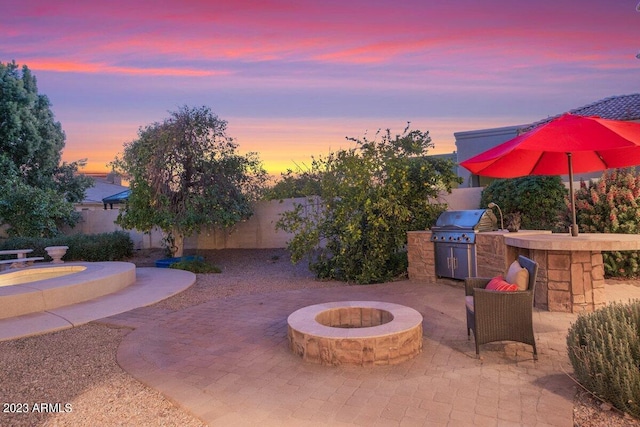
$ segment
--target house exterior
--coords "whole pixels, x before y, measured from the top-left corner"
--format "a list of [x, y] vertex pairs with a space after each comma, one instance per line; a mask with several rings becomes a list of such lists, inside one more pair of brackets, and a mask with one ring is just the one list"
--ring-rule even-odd
[[[82, 202], [75, 204], [75, 211], [81, 211], [101, 209], [107, 209], [107, 205], [103, 202], [103, 199], [126, 192], [130, 189], [122, 184], [121, 178], [118, 175], [111, 173], [105, 175], [101, 174], [88, 175], [94, 180], [94, 185], [85, 191], [85, 197]], [[113, 203], [108, 207], [113, 208]]]
[[[456, 141], [457, 160], [458, 164], [493, 147], [509, 140], [538, 126], [561, 116], [563, 113], [528, 124], [497, 128], [460, 132], [454, 133]], [[628, 95], [612, 96], [578, 108], [568, 111], [568, 113], [584, 116], [598, 116], [605, 119], [631, 121], [640, 122], [640, 93]], [[458, 175], [464, 180], [460, 187], [478, 187], [487, 185], [492, 179], [473, 175], [464, 167], [458, 166]], [[575, 180], [596, 178], [601, 176], [601, 172], [585, 174], [575, 174]], [[564, 181], [568, 180], [568, 176], [563, 176]]]
[[[519, 135], [520, 130], [525, 126], [523, 125], [460, 132], [454, 133], [456, 139], [457, 159], [458, 164], [463, 161], [515, 137]], [[474, 175], [464, 167], [458, 165], [457, 173], [463, 180], [459, 187], [479, 187], [487, 185], [490, 182], [491, 178]]]

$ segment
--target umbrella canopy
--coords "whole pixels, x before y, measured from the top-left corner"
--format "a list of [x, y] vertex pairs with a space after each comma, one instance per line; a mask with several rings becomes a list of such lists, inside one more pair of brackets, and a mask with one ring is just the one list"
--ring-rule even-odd
[[512, 178], [530, 175], [569, 175], [570, 185], [570, 194], [573, 222], [571, 230], [573, 236], [577, 235], [573, 183], [573, 174], [640, 165], [640, 123], [619, 121], [565, 114], [480, 154], [462, 162], [461, 165], [473, 173], [478, 175], [499, 178]]

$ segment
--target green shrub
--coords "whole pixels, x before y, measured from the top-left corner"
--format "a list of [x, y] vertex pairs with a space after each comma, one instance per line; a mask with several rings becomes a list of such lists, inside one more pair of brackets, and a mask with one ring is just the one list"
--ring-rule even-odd
[[[615, 233], [636, 234], [640, 233], [640, 175], [632, 168], [627, 169], [609, 170], [604, 173], [598, 182], [590, 182], [588, 185], [581, 181], [580, 187], [576, 192], [576, 199], [577, 221], [582, 232], [597, 233]], [[619, 252], [603, 252], [605, 275], [612, 277], [634, 277], [640, 275], [640, 252], [629, 251]]]
[[214, 273], [221, 273], [221, 269], [218, 267], [203, 260], [199, 259], [192, 259], [190, 260], [184, 260], [171, 264], [169, 268], [184, 270], [192, 272], [197, 274]]
[[437, 201], [441, 191], [449, 191], [461, 181], [454, 173], [454, 166], [451, 161], [427, 156], [428, 149], [433, 147], [428, 132], [412, 131], [407, 127], [403, 134], [393, 136], [389, 131], [377, 133], [375, 139], [349, 139], [356, 147], [331, 153], [325, 158], [314, 159], [303, 180], [298, 182], [303, 190], [313, 191], [314, 197], [309, 197], [305, 203], [296, 203], [292, 211], [284, 212], [275, 226], [295, 235], [287, 244], [295, 263], [307, 257], [311, 269], [318, 278], [342, 280], [362, 284], [385, 282], [406, 274], [406, 256], [407, 230], [425, 230], [434, 224], [439, 214], [447, 207]]
[[617, 408], [640, 419], [640, 299], [627, 304], [613, 304], [589, 314], [581, 315], [569, 330], [567, 338], [568, 353], [577, 379], [583, 386], [599, 397], [611, 403]]
[[29, 255], [44, 257], [46, 262], [52, 260], [46, 253], [45, 247], [52, 246], [69, 246], [63, 260], [67, 261], [86, 261], [90, 262], [105, 261], [114, 261], [128, 259], [133, 255], [133, 243], [128, 233], [120, 231], [90, 235], [80, 234], [60, 236], [49, 238], [17, 237], [0, 241], [0, 250], [17, 249], [34, 249]]
[[565, 199], [568, 193], [559, 176], [527, 176], [527, 177], [508, 179], [498, 179], [493, 181], [482, 190], [481, 201], [481, 206], [487, 206], [489, 202], [494, 202], [500, 207], [505, 218], [505, 228], [506, 226], [506, 218], [514, 214], [520, 214], [521, 225], [522, 229], [542, 229], [556, 231], [567, 231], [563, 220], [567, 210]]
[[114, 261], [127, 259], [133, 256], [133, 243], [128, 233], [120, 231], [110, 233], [104, 233], [92, 235], [79, 234], [67, 236], [69, 249], [67, 255], [69, 260], [100, 261]]

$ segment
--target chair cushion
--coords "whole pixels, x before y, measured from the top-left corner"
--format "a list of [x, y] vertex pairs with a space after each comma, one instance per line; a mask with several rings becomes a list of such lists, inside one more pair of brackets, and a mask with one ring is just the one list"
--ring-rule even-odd
[[474, 312], [474, 301], [473, 296], [466, 296], [465, 299], [465, 304], [467, 309], [472, 313]]
[[497, 276], [492, 279], [487, 285], [485, 289], [489, 290], [500, 291], [506, 291], [511, 292], [516, 291], [519, 289], [517, 284], [512, 284], [508, 282], [501, 276]]
[[527, 290], [528, 286], [529, 278], [529, 274], [528, 270], [523, 267], [521, 267], [518, 261], [514, 261], [510, 266], [505, 277], [506, 281], [511, 284], [516, 284], [519, 290]]

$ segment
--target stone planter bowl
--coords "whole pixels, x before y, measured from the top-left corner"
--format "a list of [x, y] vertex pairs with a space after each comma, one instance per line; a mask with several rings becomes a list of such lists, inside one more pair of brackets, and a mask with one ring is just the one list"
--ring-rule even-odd
[[62, 261], [62, 257], [65, 255], [67, 250], [68, 250], [68, 246], [50, 246], [45, 248], [45, 249], [47, 253], [52, 259], [52, 263], [57, 264], [64, 263], [64, 261]]

